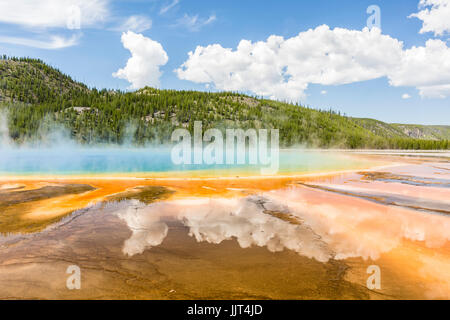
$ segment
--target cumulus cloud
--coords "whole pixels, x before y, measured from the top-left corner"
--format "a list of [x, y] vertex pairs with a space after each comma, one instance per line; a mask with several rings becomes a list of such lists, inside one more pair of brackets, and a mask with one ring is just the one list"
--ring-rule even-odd
[[419, 9], [423, 9], [417, 13], [410, 15], [409, 18], [414, 17], [419, 19], [423, 21], [423, 25], [420, 31], [422, 33], [433, 32], [435, 36], [439, 36], [444, 34], [450, 32], [450, 0], [421, 0], [419, 4]]
[[160, 43], [144, 36], [130, 31], [122, 34], [121, 40], [123, 44], [123, 46], [131, 52], [131, 57], [124, 68], [120, 69], [112, 75], [115, 77], [126, 80], [131, 83], [130, 89], [138, 89], [147, 86], [159, 87], [160, 83], [159, 81], [161, 74], [160, 67], [164, 65], [168, 62], [168, 56]]
[[177, 26], [181, 26], [184, 27], [193, 32], [198, 31], [203, 27], [212, 23], [217, 19], [215, 15], [211, 15], [206, 19], [199, 18], [199, 16], [197, 15], [190, 16], [192, 15], [185, 14], [182, 18], [178, 19], [177, 24]]
[[18, 0], [13, 1], [5, 0], [0, 0], [0, 22], [20, 25], [30, 27], [39, 27], [43, 28], [54, 27], [67, 27], [68, 22], [72, 20], [74, 13], [80, 13], [80, 22], [82, 26], [91, 26], [104, 20], [108, 15], [107, 0], [42, 0], [38, 1]]
[[450, 48], [442, 40], [428, 40], [424, 46], [417, 47], [415, 46], [409, 49], [402, 51], [401, 59], [396, 68], [394, 68], [387, 73], [391, 85], [396, 86], [412, 86], [417, 88], [422, 97], [435, 98], [439, 97], [444, 98], [450, 94], [449, 85], [450, 87]]
[[415, 46], [402, 52], [401, 59], [395, 68], [386, 74], [390, 77], [390, 83], [395, 86], [414, 86], [418, 87], [435, 86], [446, 84], [450, 84], [450, 49], [442, 40], [428, 40], [424, 46], [417, 47]]
[[131, 16], [122, 23], [119, 27], [115, 28], [115, 30], [126, 32], [127, 31], [131, 31], [139, 33], [143, 32], [151, 28], [152, 26], [152, 20], [145, 16], [138, 15], [135, 15]]
[[376, 28], [357, 31], [338, 28], [331, 30], [328, 26], [324, 25], [301, 33], [296, 36], [288, 39], [278, 36], [270, 36], [267, 40], [253, 43], [247, 40], [242, 40], [235, 51], [217, 44], [210, 45], [206, 47], [198, 46], [195, 51], [189, 53], [189, 59], [176, 71], [179, 78], [200, 83], [213, 83], [217, 89], [237, 91], [251, 91], [258, 95], [268, 96], [275, 99], [297, 100], [303, 97], [309, 83], [328, 85], [342, 84], [373, 79], [383, 76], [392, 68], [396, 66], [400, 58], [402, 43], [397, 40], [382, 34], [380, 30]]
[[370, 30], [366, 28], [361, 31], [338, 28], [332, 29], [324, 25], [287, 39], [279, 36], [271, 36], [265, 41], [253, 42], [242, 39], [236, 50], [225, 48], [218, 44], [214, 44], [204, 47], [199, 45], [194, 51], [189, 53], [188, 59], [175, 71], [180, 79], [214, 85], [218, 90], [241, 91], [249, 91], [257, 95], [267, 96], [273, 99], [295, 101], [304, 97], [309, 84], [338, 85], [387, 77], [392, 86], [412, 86], [417, 88], [424, 97], [446, 96], [448, 92], [446, 85], [450, 84], [450, 50], [445, 43], [439, 40], [429, 40], [424, 47], [414, 47], [404, 51], [402, 42], [387, 35], [383, 35], [377, 27]]

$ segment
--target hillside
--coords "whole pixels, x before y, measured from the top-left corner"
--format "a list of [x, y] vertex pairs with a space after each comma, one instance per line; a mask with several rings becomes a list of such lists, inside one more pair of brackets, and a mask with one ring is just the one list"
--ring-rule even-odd
[[370, 119], [354, 118], [353, 120], [361, 126], [375, 134], [381, 136], [388, 138], [393, 138], [398, 137], [419, 139], [428, 140], [450, 140], [450, 126], [440, 125], [426, 125], [404, 124], [388, 124], [378, 120]]
[[397, 129], [406, 135], [412, 138], [420, 139], [433, 140], [450, 140], [450, 126], [436, 125], [432, 125], [424, 126], [426, 125], [404, 124], [391, 124], [391, 126]]
[[448, 135], [448, 131], [429, 130], [423, 139], [412, 139], [400, 125], [390, 125], [373, 119], [359, 119], [342, 116], [333, 111], [320, 111], [300, 106], [262, 99], [258, 99], [240, 94], [227, 92], [211, 93], [192, 91], [159, 90], [151, 88], [146, 88], [133, 92], [127, 92], [90, 89], [39, 60], [29, 59], [13, 59], [4, 57], [0, 61], [0, 107], [8, 116], [9, 135], [17, 144], [42, 139], [56, 129], [66, 132], [72, 139], [85, 144], [108, 143], [118, 144], [127, 143], [141, 144], [169, 142], [173, 129], [183, 127], [193, 130], [194, 121], [202, 120], [205, 128], [279, 128], [281, 146], [299, 145], [326, 148], [374, 148], [437, 149], [448, 148], [447, 136], [439, 136], [438, 131]]
[[374, 134], [381, 137], [390, 138], [409, 138], [409, 135], [408, 135], [399, 129], [395, 127], [390, 124], [377, 120], [366, 118], [353, 118], [353, 121], [362, 127], [368, 130]]
[[84, 91], [86, 92], [90, 90], [83, 84], [74, 81], [68, 76], [63, 74], [58, 70], [48, 66], [40, 60], [25, 58], [18, 59], [16, 58], [8, 59], [4, 55], [0, 61], [0, 101], [13, 102], [40, 103], [57, 100], [62, 94], [69, 95], [73, 92]]

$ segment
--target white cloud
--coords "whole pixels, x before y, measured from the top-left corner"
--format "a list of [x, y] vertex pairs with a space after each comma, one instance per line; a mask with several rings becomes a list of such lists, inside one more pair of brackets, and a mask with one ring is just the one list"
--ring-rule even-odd
[[152, 26], [152, 20], [145, 16], [136, 15], [132, 15], [134, 16], [131, 16], [118, 27], [113, 30], [124, 32], [129, 31], [131, 31], [141, 33], [151, 28]]
[[415, 46], [402, 52], [402, 57], [401, 62], [398, 67], [392, 70], [389, 74], [391, 82], [394, 86], [428, 86], [435, 85], [450, 84], [450, 48], [442, 40], [428, 40], [424, 46], [417, 47]]
[[404, 100], [409, 99], [412, 97], [408, 94], [406, 93], [402, 95], [402, 99], [406, 99]]
[[436, 98], [437, 97], [444, 97], [449, 95], [448, 87], [450, 84], [450, 48], [442, 40], [428, 40], [424, 46], [417, 47], [415, 46], [409, 49], [402, 51], [402, 57], [397, 67], [392, 69], [388, 74], [391, 86], [412, 86], [418, 88], [419, 92], [422, 97]]
[[322, 90], [321, 93], [322, 95], [326, 95], [327, 93], [327, 91], [326, 90]]
[[123, 33], [121, 39], [123, 46], [131, 52], [131, 57], [124, 68], [120, 69], [113, 74], [114, 77], [127, 80], [131, 83], [130, 89], [138, 89], [147, 86], [159, 87], [159, 79], [161, 75], [160, 67], [164, 65], [168, 62], [168, 57], [161, 44], [149, 38], [145, 37], [141, 34], [137, 34], [131, 31]]
[[[0, 22], [20, 25], [30, 27], [50, 28], [51, 27], [67, 27], [68, 23], [74, 19], [73, 14], [79, 12], [80, 23], [82, 27], [87, 26], [91, 26], [106, 19], [108, 13], [107, 0], [42, 0], [38, 1], [20, 0], [0, 0]], [[74, 10], [74, 8], [79, 8], [79, 10]]]
[[39, 40], [27, 38], [15, 37], [4, 36], [0, 36], [0, 43], [6, 43], [10, 44], [27, 46], [32, 47], [43, 49], [60, 49], [72, 46], [78, 44], [79, 36], [75, 35], [69, 38], [65, 38], [60, 36], [50, 36], [48, 40]]
[[419, 93], [421, 97], [426, 98], [436, 98], [443, 99], [449, 96], [450, 96], [450, 83], [445, 85], [427, 86], [419, 87]]
[[442, 35], [447, 32], [450, 32], [450, 0], [421, 0], [419, 4], [419, 8], [423, 9], [417, 13], [411, 15], [408, 17], [415, 17], [423, 21], [423, 25], [420, 33], [434, 32], [436, 36]]
[[388, 36], [384, 35], [376, 28], [357, 31], [338, 28], [331, 30], [328, 26], [324, 25], [307, 31], [288, 39], [278, 36], [270, 36], [267, 40], [253, 43], [247, 40], [242, 40], [235, 51], [217, 44], [210, 45], [206, 47], [198, 46], [194, 52], [190, 52], [188, 60], [176, 71], [179, 78], [199, 83], [213, 83], [217, 89], [235, 91], [250, 91], [258, 95], [268, 96], [275, 99], [296, 100], [304, 97], [304, 92], [310, 83], [326, 85], [337, 85], [373, 79], [381, 77], [397, 65], [400, 59], [402, 43]]
[[450, 48], [442, 40], [428, 40], [425, 46], [415, 47], [405, 50], [401, 41], [383, 34], [376, 28], [370, 30], [366, 28], [361, 31], [338, 28], [332, 30], [325, 25], [307, 31], [288, 39], [278, 36], [271, 36], [265, 41], [253, 42], [242, 39], [236, 50], [225, 48], [218, 44], [197, 47], [194, 52], [190, 52], [188, 58], [176, 72], [179, 78], [199, 83], [212, 84], [219, 90], [248, 91], [258, 95], [267, 96], [274, 99], [296, 101], [304, 97], [309, 84], [338, 85], [387, 77], [392, 86], [408, 86], [417, 88], [422, 97], [436, 98], [450, 95], [448, 87], [450, 83]]
[[107, 0], [42, 0], [38, 1], [18, 0], [12, 1], [4, 0], [0, 0], [0, 23], [11, 24], [26, 28], [39, 36], [17, 37], [10, 34], [6, 35], [0, 35], [0, 42], [5, 43], [28, 46], [43, 49], [60, 49], [78, 44], [80, 34], [75, 34], [70, 37], [64, 37], [50, 33], [48, 29], [53, 28], [61, 28], [73, 30], [93, 26], [105, 20], [109, 13], [107, 6]]
[[203, 27], [212, 23], [217, 20], [216, 16], [214, 15], [208, 16], [210, 17], [206, 19], [202, 19], [197, 15], [191, 16], [187, 14], [185, 14], [182, 18], [178, 19], [176, 26], [182, 26], [193, 32], [198, 31]]
[[160, 13], [160, 14], [164, 14], [176, 6], [179, 2], [179, 0], [173, 0], [172, 2], [165, 6], [161, 8]]

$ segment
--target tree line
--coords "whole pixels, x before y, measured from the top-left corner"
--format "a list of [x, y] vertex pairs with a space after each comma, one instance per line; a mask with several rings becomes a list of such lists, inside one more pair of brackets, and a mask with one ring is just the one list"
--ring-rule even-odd
[[387, 138], [365, 128], [352, 119], [332, 110], [317, 110], [299, 105], [263, 99], [232, 92], [211, 92], [160, 90], [147, 87], [134, 92], [89, 88], [37, 59], [8, 57], [4, 56], [0, 60], [0, 108], [8, 114], [9, 132], [12, 139], [18, 143], [42, 139], [53, 130], [62, 129], [74, 140], [83, 144], [96, 144], [101, 143], [116, 144], [131, 143], [137, 145], [144, 145], [148, 143], [166, 143], [170, 141], [172, 130], [182, 127], [193, 132], [194, 121], [202, 121], [205, 129], [214, 128], [270, 129], [275, 128], [280, 130], [280, 145], [284, 147], [297, 146], [326, 148], [375, 149], [449, 149], [448, 140], [423, 140], [407, 138], [399, 136]]

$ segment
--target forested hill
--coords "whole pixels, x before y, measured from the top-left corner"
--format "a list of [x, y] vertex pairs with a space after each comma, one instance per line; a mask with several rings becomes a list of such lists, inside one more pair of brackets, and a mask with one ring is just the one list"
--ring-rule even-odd
[[204, 128], [276, 128], [280, 130], [280, 142], [282, 146], [302, 145], [312, 147], [331, 148], [371, 148], [418, 149], [448, 149], [450, 127], [442, 126], [435, 128], [424, 126], [393, 125], [370, 119], [359, 119], [343, 116], [333, 111], [320, 111], [296, 105], [256, 98], [230, 92], [212, 93], [189, 91], [159, 90], [151, 88], [146, 88], [133, 92], [91, 89], [39, 60], [24, 58], [10, 58], [3, 56], [0, 60], [0, 112], [7, 116], [10, 138], [19, 144], [25, 142], [42, 139], [56, 128], [64, 131], [73, 139], [84, 144], [110, 143], [114, 144], [133, 143], [138, 145], [169, 142], [173, 129], [184, 127], [192, 131], [194, 122], [202, 119]]

